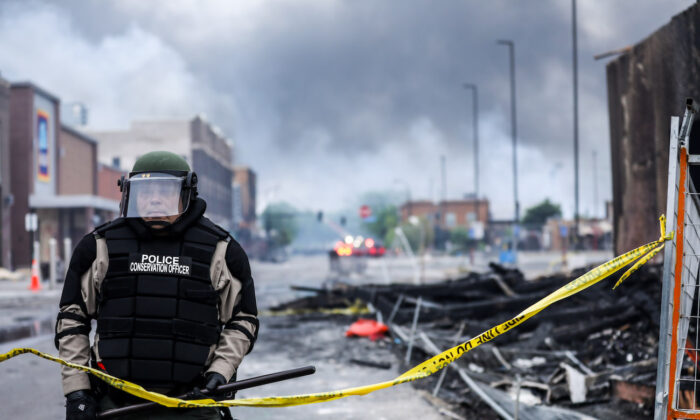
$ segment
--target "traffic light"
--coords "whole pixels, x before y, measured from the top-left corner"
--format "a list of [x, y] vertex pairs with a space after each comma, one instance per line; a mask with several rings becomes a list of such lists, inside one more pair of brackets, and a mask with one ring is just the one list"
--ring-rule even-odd
[[323, 220], [323, 211], [318, 211], [317, 214], [317, 220], [318, 222], [322, 222]]

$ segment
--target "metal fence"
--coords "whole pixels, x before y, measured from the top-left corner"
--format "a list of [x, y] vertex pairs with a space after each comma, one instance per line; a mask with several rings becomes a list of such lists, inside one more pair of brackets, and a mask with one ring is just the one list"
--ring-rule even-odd
[[691, 178], [689, 168], [700, 163], [700, 155], [689, 155], [689, 135], [695, 112], [693, 102], [689, 99], [680, 129], [677, 117], [672, 118], [669, 155], [669, 174], [667, 204], [667, 231], [675, 230], [675, 238], [665, 249], [661, 316], [660, 325], [659, 354], [655, 408], [655, 419], [700, 419], [700, 375], [698, 371], [700, 356], [700, 295], [698, 277], [700, 262], [700, 197]]

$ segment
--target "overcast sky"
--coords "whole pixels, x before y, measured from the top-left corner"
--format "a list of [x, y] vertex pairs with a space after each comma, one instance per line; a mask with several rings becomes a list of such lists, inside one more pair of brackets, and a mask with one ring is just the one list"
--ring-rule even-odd
[[[460, 86], [466, 81], [479, 85], [481, 193], [491, 200], [494, 218], [510, 218], [513, 214], [513, 190], [508, 57], [506, 48], [496, 44], [496, 39], [512, 39], [515, 43], [519, 181], [520, 201], [523, 209], [547, 198], [562, 204], [566, 217], [573, 215], [573, 155], [571, 2], [566, 0], [492, 1], [420, 0], [368, 1], [330, 0], [219, 1], [24, 1], [0, 0], [0, 73], [11, 81], [33, 81], [67, 102], [80, 101], [89, 106], [91, 130], [126, 128], [133, 119], [189, 117], [202, 112], [234, 142], [235, 164], [252, 166], [258, 173], [258, 195], [261, 202], [285, 200], [302, 209], [331, 211], [354, 205], [357, 195], [367, 190], [410, 190], [414, 199], [441, 197], [440, 155], [447, 156], [447, 198], [458, 198], [473, 190], [472, 96]], [[578, 0], [581, 213], [603, 215], [603, 201], [612, 198], [605, 65], [607, 61], [594, 61], [592, 55], [638, 43], [695, 2], [691, 0]], [[593, 151], [597, 152], [597, 176], [593, 171]], [[596, 178], [599, 203], [593, 201]]]

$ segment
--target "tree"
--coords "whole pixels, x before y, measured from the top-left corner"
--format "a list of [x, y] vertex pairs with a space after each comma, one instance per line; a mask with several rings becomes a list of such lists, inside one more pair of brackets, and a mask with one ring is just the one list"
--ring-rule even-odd
[[274, 245], [281, 246], [289, 245], [294, 239], [298, 232], [297, 216], [298, 212], [294, 207], [286, 203], [275, 203], [268, 205], [262, 213], [262, 217], [266, 233], [269, 239]]
[[389, 235], [399, 223], [399, 219], [396, 206], [391, 205], [378, 209], [373, 209], [375, 213], [375, 221], [366, 224], [367, 230], [378, 239], [383, 240], [386, 246], [390, 245], [393, 236]]
[[469, 236], [469, 230], [463, 227], [458, 227], [451, 230], [450, 233], [450, 242], [457, 248], [463, 250], [467, 250], [475, 246], [476, 241]]
[[[413, 252], [417, 254], [426, 248], [429, 244], [433, 243], [435, 239], [435, 235], [434, 231], [431, 227], [429, 221], [423, 217], [419, 217], [416, 224], [410, 222], [402, 223], [400, 226]], [[393, 241], [396, 235], [394, 228], [386, 236]]]
[[522, 224], [526, 224], [540, 226], [544, 225], [549, 218], [554, 217], [561, 217], [562, 212], [561, 211], [560, 205], [550, 202], [549, 199], [545, 199], [544, 201], [534, 206], [527, 209], [525, 215], [522, 220]]

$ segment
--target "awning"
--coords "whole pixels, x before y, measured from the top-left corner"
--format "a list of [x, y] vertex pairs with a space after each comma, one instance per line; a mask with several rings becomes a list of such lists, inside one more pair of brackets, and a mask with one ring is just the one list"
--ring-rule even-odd
[[42, 209], [61, 208], [92, 208], [98, 210], [102, 210], [115, 212], [119, 212], [119, 203], [118, 201], [92, 195], [39, 195], [31, 194], [29, 197], [29, 204], [30, 208]]

